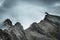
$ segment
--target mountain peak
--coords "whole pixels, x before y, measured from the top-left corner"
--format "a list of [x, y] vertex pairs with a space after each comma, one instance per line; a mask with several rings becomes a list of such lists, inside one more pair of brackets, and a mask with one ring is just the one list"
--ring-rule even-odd
[[12, 23], [10, 19], [7, 19], [3, 22], [5, 23], [12, 26]]
[[17, 28], [23, 29], [23, 27], [20, 22], [18, 22], [13, 26], [19, 27]]
[[32, 23], [29, 29], [26, 30], [36, 31], [40, 33], [42, 33], [43, 30], [39, 27], [38, 23], [34, 22], [35, 23]]
[[16, 25], [20, 25], [22, 24], [18, 22], [14, 25], [18, 26]]
[[31, 25], [32, 30], [35, 26], [36, 28], [38, 24], [35, 22], [31, 24]]

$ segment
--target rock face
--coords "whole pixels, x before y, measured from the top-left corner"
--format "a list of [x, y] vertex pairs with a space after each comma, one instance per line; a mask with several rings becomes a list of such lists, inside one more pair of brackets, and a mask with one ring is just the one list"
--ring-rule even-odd
[[7, 33], [4, 31], [0, 29], [0, 40], [11, 40], [10, 36], [11, 37], [8, 33]]
[[[6, 28], [4, 28], [3, 30], [1, 29], [3, 32], [7, 33], [8, 35], [6, 36], [3, 33], [0, 32], [0, 33], [3, 34], [2, 36], [4, 37], [3, 40], [6, 40], [6, 39], [4, 39], [5, 37], [8, 37], [8, 35], [10, 35], [10, 37], [9, 37], [11, 40], [27, 40], [27, 38], [26, 39], [25, 32], [24, 32], [23, 26], [18, 22], [15, 25], [12, 25], [12, 22], [9, 19], [7, 19], [4, 21], [2, 26], [5, 26]], [[1, 37], [1, 36], [0, 37]], [[5, 37], [4, 37], [5, 36]], [[9, 39], [8, 39], [9, 40]]]
[[[22, 24], [18, 22], [14, 25], [12, 25], [12, 22], [8, 19], [7, 19], [1, 24], [0, 25], [0, 40], [60, 40], [60, 16], [52, 15], [51, 15], [46, 12], [45, 11], [46, 15], [45, 18], [38, 23], [35, 22], [31, 24], [31, 25], [28, 29], [24, 30], [22, 25], [20, 25]], [[2, 27], [2, 28], [1, 29], [1, 27]]]

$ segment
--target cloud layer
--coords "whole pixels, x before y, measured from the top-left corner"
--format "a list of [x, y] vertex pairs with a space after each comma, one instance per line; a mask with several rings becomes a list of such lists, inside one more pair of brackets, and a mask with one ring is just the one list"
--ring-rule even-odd
[[28, 28], [30, 24], [32, 24], [34, 22], [38, 22], [43, 19], [45, 15], [44, 12], [46, 11], [50, 13], [56, 15], [54, 14], [59, 15], [60, 15], [60, 10], [59, 12], [60, 8], [60, 2], [59, 4], [60, 0], [4, 0], [0, 2], [0, 22], [3, 21], [8, 18], [12, 20], [13, 22], [13, 24], [18, 21], [18, 22], [22, 23], [22, 24], [24, 27], [24, 29]]

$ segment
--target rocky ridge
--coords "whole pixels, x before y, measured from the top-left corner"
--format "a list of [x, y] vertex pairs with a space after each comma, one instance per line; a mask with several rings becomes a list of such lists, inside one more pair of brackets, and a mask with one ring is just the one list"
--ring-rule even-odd
[[[2, 24], [4, 24], [0, 26], [0, 40], [60, 40], [60, 16], [53, 15], [49, 14], [46, 12], [45, 18], [38, 23], [35, 22], [31, 24], [31, 25], [28, 29], [24, 30], [22, 25], [20, 25], [22, 24], [18, 22], [14, 25], [12, 25], [12, 21], [11, 23], [10, 19], [6, 19]], [[3, 29], [1, 27], [7, 27]]]

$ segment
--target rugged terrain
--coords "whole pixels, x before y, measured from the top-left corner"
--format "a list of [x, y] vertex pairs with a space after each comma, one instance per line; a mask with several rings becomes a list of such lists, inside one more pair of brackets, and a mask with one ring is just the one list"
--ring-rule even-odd
[[60, 16], [53, 15], [46, 13], [45, 18], [38, 23], [35, 22], [31, 24], [31, 25], [28, 29], [24, 30], [22, 25], [20, 25], [22, 24], [18, 22], [14, 25], [12, 25], [12, 21], [11, 23], [10, 19], [6, 19], [5, 21], [0, 24], [0, 40], [60, 40]]

